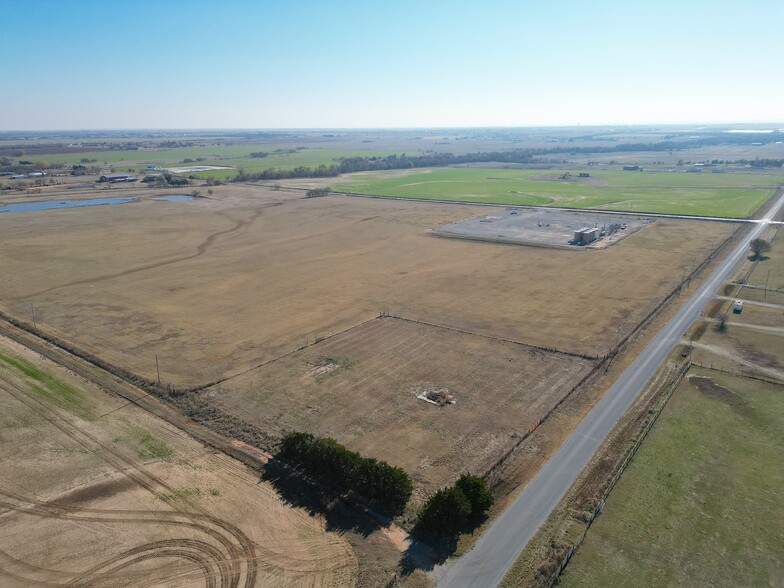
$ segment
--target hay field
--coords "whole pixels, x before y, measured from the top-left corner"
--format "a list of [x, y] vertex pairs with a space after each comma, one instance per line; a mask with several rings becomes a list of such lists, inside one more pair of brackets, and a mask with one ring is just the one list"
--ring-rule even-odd
[[[0, 216], [3, 252], [0, 258], [0, 309], [31, 321], [33, 304], [39, 327], [112, 362], [154, 379], [157, 353], [163, 382], [183, 386], [201, 385], [249, 369], [322, 337], [389, 311], [402, 316], [592, 356], [607, 353], [620, 333], [627, 332], [697, 263], [735, 227], [722, 223], [659, 220], [605, 251], [566, 251], [435, 238], [427, 234], [429, 229], [476, 214], [467, 206], [335, 197], [303, 199], [300, 192], [273, 191], [256, 187], [217, 186], [212, 197], [188, 202], [164, 202], [147, 199], [134, 203]], [[116, 196], [138, 193], [132, 189], [111, 191]]]
[[219, 585], [308, 587], [353, 585], [358, 563], [346, 539], [325, 531], [323, 522], [284, 504], [272, 488], [240, 463], [199, 444], [184, 433], [140, 409], [102, 391], [22, 347], [0, 339], [0, 585], [8, 588], [34, 585], [165, 586]]
[[726, 217], [748, 217], [773, 195], [774, 188], [784, 182], [784, 175], [775, 173], [739, 173], [635, 172], [591, 170], [589, 178], [579, 178], [576, 170], [570, 170], [571, 176], [563, 180], [564, 171], [467, 168], [435, 168], [388, 172], [365, 172], [346, 175], [328, 182], [336, 190], [375, 195], [525, 205], [544, 205], [568, 208], [584, 208]]
[[[484, 473], [558, 402], [594, 364], [588, 360], [536, 350], [529, 347], [393, 318], [380, 318], [214, 387], [201, 393], [221, 408], [274, 434], [297, 429], [335, 438], [352, 449], [404, 468], [413, 477], [419, 494], [426, 494], [453, 480], [458, 472]], [[429, 390], [445, 390], [455, 398], [455, 404], [439, 406], [416, 397]]]
[[784, 464], [781, 431], [784, 424], [784, 390], [783, 386], [696, 369], [682, 382], [607, 501], [604, 511], [595, 521], [559, 583], [566, 588], [617, 586], [692, 586], [697, 587], [780, 586], [784, 571], [784, 539], [780, 530], [784, 527], [784, 507], [779, 494], [784, 482]]

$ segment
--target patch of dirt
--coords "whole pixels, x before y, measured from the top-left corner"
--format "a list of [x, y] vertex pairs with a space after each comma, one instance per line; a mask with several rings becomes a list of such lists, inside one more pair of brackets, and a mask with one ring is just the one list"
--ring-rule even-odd
[[717, 399], [734, 408], [741, 407], [746, 405], [745, 401], [738, 395], [730, 390], [715, 383], [711, 378], [700, 376], [690, 375], [687, 380], [692, 384], [703, 394], [711, 398]]
[[308, 371], [308, 374], [316, 378], [320, 377], [330, 373], [340, 368], [340, 365], [330, 362], [323, 365], [319, 365], [315, 366]]

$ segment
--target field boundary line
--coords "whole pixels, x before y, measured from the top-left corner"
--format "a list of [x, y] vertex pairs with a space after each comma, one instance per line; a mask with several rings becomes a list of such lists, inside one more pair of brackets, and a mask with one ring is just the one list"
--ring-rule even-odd
[[[592, 366], [590, 370], [573, 386], [540, 418], [524, 433], [517, 439], [515, 443], [486, 470], [480, 477], [486, 480], [493, 475], [520, 446], [525, 441], [544, 423], [584, 384], [599, 371], [606, 361], [605, 359]], [[491, 483], [491, 487], [495, 486]]]
[[222, 383], [281, 360], [298, 352], [309, 348], [328, 340], [356, 329], [379, 319], [383, 315], [378, 315], [347, 327], [343, 329], [322, 337], [316, 337], [313, 343], [308, 343], [274, 358], [265, 361], [244, 370], [217, 380], [210, 383], [189, 389], [188, 392], [197, 392]]
[[658, 401], [658, 405], [650, 415], [623, 459], [618, 466], [585, 524], [585, 528], [569, 549], [555, 570], [545, 584], [545, 588], [551, 588], [556, 585], [571, 559], [584, 540], [593, 522], [603, 510], [607, 499], [622, 475], [626, 470], [653, 426], [656, 422], [676, 390], [692, 366], [692, 362], [689, 359], [670, 382], [663, 385], [667, 389], [662, 398]]
[[496, 336], [474, 332], [464, 329], [444, 325], [422, 320], [409, 318], [394, 314], [383, 312], [378, 318], [390, 318], [403, 321], [425, 325], [431, 327], [443, 329], [496, 341], [503, 342], [538, 350], [543, 352], [559, 354], [594, 361], [604, 360], [606, 356], [591, 356], [579, 353], [560, 350], [556, 348], [547, 348], [528, 343]]
[[[644, 216], [656, 218], [664, 218], [735, 223], [757, 223], [759, 219], [734, 217], [719, 217], [670, 213], [661, 213], [637, 211], [631, 211], [616, 209], [590, 208], [556, 207], [555, 206], [484, 202], [478, 202], [443, 199], [381, 195], [358, 192], [353, 192], [330, 190], [329, 195], [399, 201], [407, 201], [427, 203], [436, 203], [488, 207], [506, 207], [524, 209], [539, 209], [596, 214], [596, 213], [626, 216]], [[292, 191], [307, 191], [313, 189], [290, 186], [281, 186], [281, 189]], [[266, 184], [245, 184], [267, 187], [273, 187]], [[772, 224], [778, 224], [778, 221], [772, 221]]]
[[717, 246], [686, 276], [666, 295], [644, 316], [632, 330], [621, 338], [616, 346], [607, 355], [610, 359], [610, 363], [620, 352], [622, 348], [658, 314], [676, 295], [679, 296], [684, 287], [688, 287], [692, 279], [696, 277], [716, 256], [720, 250], [727, 246], [736, 236], [743, 226], [737, 226], [735, 230]]
[[159, 385], [154, 381], [122, 367], [116, 365], [93, 354], [70, 342], [48, 333], [37, 327], [17, 318], [6, 312], [0, 310], [0, 319], [22, 331], [37, 338], [94, 366], [103, 370], [129, 384], [144, 391], [157, 396], [164, 395], [178, 395], [188, 392], [189, 388], [179, 388], [169, 385]]
[[260, 472], [266, 464], [269, 458], [261, 448], [246, 449], [232, 442], [232, 438], [185, 415], [180, 407], [168, 401], [165, 394], [149, 393], [145, 389], [102, 367], [34, 333], [6, 321], [11, 327], [0, 325], [0, 334], [43, 356], [96, 386], [107, 393], [121, 398], [170, 424], [206, 446], [214, 448]]
[[719, 367], [715, 367], [712, 363], [709, 365], [703, 364], [692, 360], [692, 365], [701, 369], [714, 371], [733, 376], [747, 378], [777, 385], [782, 385], [782, 381], [775, 380], [761, 375], [757, 375], [749, 371], [745, 371], [740, 369], [736, 370], [732, 369], [724, 369], [723, 364]]
[[[544, 249], [558, 249], [572, 251], [595, 251], [607, 248], [606, 247], [590, 249], [583, 247], [578, 247], [570, 245], [538, 243], [525, 241], [516, 240], [512, 238], [496, 237], [487, 237], [475, 235], [467, 235], [449, 232], [436, 229], [430, 229], [427, 234], [434, 237], [448, 239], [453, 239], [495, 244], [536, 247]], [[616, 244], [617, 242], [611, 243]]]

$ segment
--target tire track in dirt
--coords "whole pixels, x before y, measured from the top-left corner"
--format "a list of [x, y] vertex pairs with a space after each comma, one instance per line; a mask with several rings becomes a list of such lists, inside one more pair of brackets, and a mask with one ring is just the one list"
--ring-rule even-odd
[[[180, 515], [164, 511], [106, 511], [63, 506], [50, 503], [45, 503], [11, 493], [0, 489], [0, 495], [29, 505], [24, 506], [0, 500], [0, 507], [27, 515], [83, 522], [130, 524], [145, 524], [177, 526], [204, 532], [204, 527], [188, 521], [172, 520], [161, 521], [169, 515]], [[232, 580], [226, 562], [225, 554], [208, 543], [199, 541], [199, 543], [209, 547], [209, 559], [218, 570], [218, 572], [211, 568], [209, 572], [210, 577], [220, 576], [222, 586], [232, 586]], [[124, 559], [136, 552], [142, 552], [154, 548], [155, 543], [148, 543], [121, 554], [119, 559]], [[79, 585], [92, 583], [93, 578], [87, 578], [87, 572], [78, 575]], [[115, 557], [94, 567], [98, 570], [117, 561]], [[168, 540], [173, 543], [169, 547], [181, 544], [183, 545], [196, 540]], [[81, 511], [97, 513], [102, 516], [77, 516]], [[130, 517], [111, 517], [107, 514], [119, 514], [136, 515], [137, 518]], [[208, 558], [201, 557], [206, 563]], [[148, 514], [151, 518], [142, 518]], [[65, 585], [71, 585], [75, 579]], [[59, 574], [64, 572], [53, 571]]]
[[[201, 531], [205, 530], [203, 526], [196, 524], [188, 518], [191, 513], [184, 513], [169, 511], [96, 509], [59, 503], [54, 501], [43, 501], [25, 496], [0, 488], [0, 503], [0, 508], [26, 515], [88, 523], [115, 524], [130, 524], [166, 525]], [[327, 556], [319, 560], [308, 558], [307, 562], [313, 564], [313, 568], [309, 567], [304, 571], [315, 571], [323, 569], [323, 565], [334, 559], [334, 556]], [[203, 543], [213, 549], [215, 554], [224, 555], [216, 548], [199, 540], [183, 539], [177, 541], [186, 543], [191, 542]], [[146, 549], [149, 543], [124, 553], [126, 557]], [[50, 570], [55, 573], [67, 576], [71, 578], [78, 574]], [[96, 569], [118, 560], [116, 555], [111, 561], [99, 564]], [[304, 563], [292, 555], [291, 560], [297, 563]], [[26, 567], [35, 568], [24, 562], [17, 562]], [[40, 571], [50, 571], [41, 567]]]
[[[0, 577], [8, 577], [23, 583], [22, 585], [53, 586], [59, 587], [62, 586], [62, 582], [31, 579], [30, 575], [39, 574], [44, 574], [49, 578], [56, 577], [60, 577], [64, 579], [71, 579], [77, 575], [76, 573], [67, 572], [33, 565], [13, 557], [0, 549]], [[11, 567], [19, 568], [18, 573], [11, 571]], [[28, 573], [25, 576], [19, 575], [24, 572]]]
[[[122, 271], [74, 281], [47, 288], [29, 294], [8, 298], [14, 302], [35, 297], [64, 288], [95, 283], [129, 275], [186, 261], [197, 258], [205, 254], [218, 238], [230, 234], [240, 231], [251, 226], [263, 213], [264, 209], [282, 205], [284, 202], [276, 202], [254, 209], [250, 217], [236, 221], [231, 228], [216, 232], [209, 235], [198, 245], [194, 253], [168, 260], [158, 261]], [[226, 213], [216, 213], [232, 220]]]
[[64, 586], [79, 586], [94, 585], [106, 580], [111, 584], [111, 577], [118, 572], [138, 563], [151, 559], [168, 557], [186, 559], [194, 562], [203, 570], [207, 588], [217, 588], [215, 577], [225, 578], [223, 574], [216, 571], [224, 554], [220, 550], [203, 541], [184, 539], [169, 539], [150, 543], [130, 549], [94, 566], [69, 582]]
[[[241, 564], [245, 564], [245, 586], [249, 587], [255, 584], [258, 563], [256, 559], [255, 546], [245, 534], [235, 526], [211, 515], [193, 503], [183, 499], [185, 503], [197, 512], [183, 512], [175, 499], [178, 494], [176, 490], [155, 476], [135, 461], [104, 445], [95, 437], [71, 423], [61, 415], [27, 392], [12, 384], [5, 382], [0, 388], [39, 414], [67, 436], [93, 453], [127, 476], [168, 505], [180, 516], [190, 519], [192, 527], [210, 536], [223, 546], [228, 555], [224, 585], [236, 588], [239, 584], [242, 573]], [[55, 509], [70, 509], [61, 505], [55, 505]], [[159, 491], [156, 487], [166, 490], [167, 494]], [[161, 512], [155, 512], [155, 516], [161, 516]]]
[[217, 588], [213, 578], [210, 574], [210, 570], [206, 563], [196, 554], [174, 550], [169, 551], [161, 551], [157, 553], [141, 556], [131, 561], [117, 566], [111, 570], [91, 578], [87, 583], [67, 584], [64, 586], [88, 586], [92, 588], [99, 588], [104, 586], [107, 588], [113, 588], [117, 585], [116, 578], [117, 573], [132, 565], [144, 562], [153, 559], [171, 559], [175, 558], [189, 560], [201, 568], [205, 579], [205, 586], [208, 588]]

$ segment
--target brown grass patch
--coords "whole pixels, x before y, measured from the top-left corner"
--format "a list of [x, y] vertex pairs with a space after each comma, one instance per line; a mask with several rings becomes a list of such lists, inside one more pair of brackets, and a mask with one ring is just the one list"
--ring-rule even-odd
[[[305, 200], [296, 193], [238, 186], [219, 186], [212, 197], [181, 203], [143, 201], [131, 204], [2, 216], [4, 254], [0, 262], [2, 307], [12, 314], [29, 318], [32, 302], [39, 326], [108, 360], [154, 380], [157, 353], [164, 382], [180, 386], [200, 385], [239, 372], [388, 310], [401, 315], [534, 344], [592, 355], [605, 354], [613, 345], [619, 325], [625, 333], [733, 228], [723, 223], [661, 220], [606, 251], [563, 251], [438, 239], [426, 235], [428, 229], [474, 214], [466, 206], [329, 197]], [[139, 190], [111, 190], [115, 196]]]

